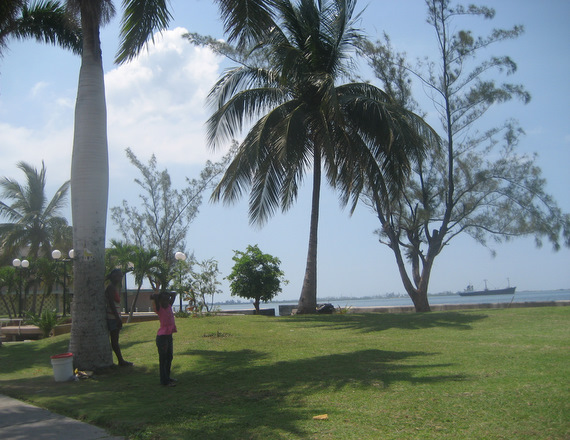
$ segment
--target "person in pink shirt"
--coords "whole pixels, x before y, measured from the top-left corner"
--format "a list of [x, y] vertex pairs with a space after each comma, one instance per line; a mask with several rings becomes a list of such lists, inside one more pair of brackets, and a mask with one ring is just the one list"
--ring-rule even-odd
[[164, 291], [159, 294], [153, 294], [150, 299], [154, 301], [155, 311], [159, 317], [160, 327], [157, 333], [156, 342], [159, 356], [160, 378], [160, 382], [162, 386], [167, 386], [172, 387], [176, 385], [176, 380], [170, 377], [171, 366], [173, 357], [173, 338], [172, 333], [177, 332], [172, 305], [176, 297], [176, 293], [171, 293]]

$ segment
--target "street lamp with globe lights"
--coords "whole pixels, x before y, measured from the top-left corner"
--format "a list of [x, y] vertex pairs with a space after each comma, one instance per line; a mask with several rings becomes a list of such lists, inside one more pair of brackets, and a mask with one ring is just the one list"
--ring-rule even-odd
[[[185, 261], [186, 259], [186, 255], [182, 252], [176, 252], [175, 255], [175, 259], [179, 261]], [[182, 291], [179, 292], [180, 311], [183, 311], [182, 296]], [[181, 287], [181, 281], [182, 275], [180, 270], [179, 277], [179, 281]]]
[[23, 306], [22, 299], [22, 278], [23, 274], [22, 274], [21, 270], [26, 269], [29, 267], [29, 261], [25, 259], [21, 260], [17, 258], [15, 259], [14, 259], [12, 263], [15, 268], [20, 271], [19, 274], [19, 316], [21, 319], [22, 315], [22, 310]]
[[66, 317], [67, 308], [66, 282], [67, 273], [66, 272], [66, 264], [72, 261], [75, 255], [73, 248], [68, 252], [69, 259], [65, 258], [62, 259], [62, 252], [56, 249], [52, 251], [52, 258], [57, 261], [62, 261], [64, 270], [63, 279], [63, 317]]

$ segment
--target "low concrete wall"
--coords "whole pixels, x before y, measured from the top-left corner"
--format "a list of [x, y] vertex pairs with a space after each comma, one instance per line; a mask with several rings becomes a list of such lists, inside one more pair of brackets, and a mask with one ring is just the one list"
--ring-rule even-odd
[[[466, 304], [445, 304], [431, 305], [431, 310], [435, 311], [472, 310], [477, 309], [490, 309], [513, 308], [543, 307], [566, 306], [570, 306], [570, 301], [566, 300], [561, 301], [522, 302], [504, 303], [488, 303]], [[415, 309], [414, 306], [382, 306], [380, 307], [353, 307], [349, 308], [348, 313], [414, 313]]]
[[[135, 312], [132, 319], [130, 323], [143, 322], [150, 321], [154, 321], [159, 319], [157, 314], [153, 312]], [[128, 319], [128, 314], [122, 314], [121, 316], [123, 323], [126, 323]]]
[[[243, 315], [255, 315], [256, 313], [255, 309], [242, 309], [238, 310], [224, 310], [219, 314], [226, 315], [230, 315], [234, 314]], [[273, 308], [268, 308], [264, 309], [260, 309], [260, 313], [258, 314], [265, 316], [275, 316], [275, 309]]]
[[279, 305], [279, 315], [282, 316], [287, 316], [292, 315], [294, 309], [296, 309], [297, 305]]
[[53, 335], [56, 336], [63, 334], [70, 333], [71, 331], [71, 323], [67, 323], [69, 324], [64, 324], [56, 326], [53, 331]]
[[[570, 301], [566, 300], [560, 301], [523, 302], [503, 303], [486, 303], [464, 304], [443, 304], [431, 305], [431, 311], [437, 311], [470, 310], [479, 309], [521, 308], [536, 307], [570, 306]], [[346, 313], [415, 313], [415, 306], [372, 306], [370, 307], [349, 307]], [[290, 316], [297, 307], [294, 305], [279, 305], [279, 316]]]
[[9, 341], [14, 341], [28, 339], [38, 339], [42, 336], [42, 332], [37, 326], [31, 325], [21, 325], [19, 326], [6, 326], [1, 328], [0, 333], [4, 340]]

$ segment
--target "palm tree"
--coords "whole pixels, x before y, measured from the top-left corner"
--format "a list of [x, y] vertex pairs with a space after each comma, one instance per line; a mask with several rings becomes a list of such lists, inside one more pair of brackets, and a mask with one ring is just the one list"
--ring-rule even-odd
[[9, 38], [23, 39], [34, 38], [40, 42], [55, 44], [79, 54], [82, 47], [79, 23], [73, 17], [66, 13], [65, 7], [60, 1], [48, 0], [30, 2], [29, 0], [1, 0], [0, 5], [0, 57], [6, 47]]
[[135, 283], [137, 286], [137, 291], [134, 299], [132, 303], [127, 323], [132, 320], [134, 310], [135, 310], [139, 295], [145, 278], [147, 277], [154, 289], [156, 285], [155, 280], [158, 271], [164, 266], [164, 262], [158, 258], [158, 252], [153, 249], [147, 250], [137, 247], [134, 253], [132, 263], [133, 261], [133, 274], [135, 278]]
[[133, 255], [137, 248], [135, 245], [130, 245], [125, 242], [113, 239], [111, 241], [112, 247], [106, 251], [106, 269], [105, 273], [110, 273], [111, 270], [117, 267], [120, 268], [124, 278], [123, 286], [124, 292], [123, 294], [124, 298], [124, 306], [127, 313], [129, 311], [127, 285], [127, 276], [128, 272], [132, 271], [133, 261], [132, 263]]
[[16, 253], [21, 253], [27, 247], [27, 257], [50, 256], [52, 244], [63, 226], [67, 224], [66, 218], [60, 216], [61, 209], [66, 205], [69, 186], [69, 181], [65, 182], [56, 192], [49, 202], [45, 193], [46, 177], [46, 169], [43, 161], [41, 171], [24, 162], [18, 162], [17, 167], [24, 172], [26, 179], [26, 184], [22, 185], [15, 180], [7, 177], [0, 179], [0, 186], [2, 198], [6, 201], [0, 201], [0, 216], [9, 221], [0, 224], [0, 241], [4, 260], [14, 257]]
[[[108, 158], [105, 92], [99, 30], [115, 13], [112, 0], [66, 0], [68, 9], [79, 17], [83, 34], [82, 58], [75, 112], [75, 124], [71, 176], [75, 260], [74, 297], [72, 313], [73, 319], [70, 343], [70, 350], [78, 367], [84, 369], [95, 369], [112, 365], [112, 354], [108, 338], [105, 320], [104, 273], [105, 238], [108, 192]], [[171, 16], [164, 0], [123, 0], [124, 10], [121, 31], [121, 46], [116, 59], [120, 63], [128, 61], [134, 57], [153, 35], [154, 31], [166, 28]]]
[[396, 192], [410, 169], [410, 161], [423, 153], [425, 143], [419, 138], [417, 129], [425, 124], [419, 117], [402, 109], [386, 94], [370, 84], [356, 83], [337, 85], [338, 80], [349, 76], [352, 68], [351, 57], [362, 42], [362, 35], [354, 26], [356, 0], [304, 0], [226, 1], [218, 0], [229, 36], [242, 49], [257, 44], [254, 50], [263, 50], [271, 67], [241, 66], [226, 72], [210, 92], [209, 98], [215, 109], [208, 123], [208, 133], [211, 146], [215, 148], [223, 141], [233, 138], [243, 128], [254, 122], [213, 195], [213, 199], [234, 202], [246, 188], [250, 188], [250, 222], [263, 224], [279, 206], [284, 212], [293, 204], [304, 176], [312, 169], [312, 204], [309, 243], [305, 275], [297, 313], [315, 313], [317, 285], [317, 239], [322, 169], [329, 184], [340, 191], [341, 200], [355, 208], [360, 192], [368, 186], [375, 188], [387, 197]]

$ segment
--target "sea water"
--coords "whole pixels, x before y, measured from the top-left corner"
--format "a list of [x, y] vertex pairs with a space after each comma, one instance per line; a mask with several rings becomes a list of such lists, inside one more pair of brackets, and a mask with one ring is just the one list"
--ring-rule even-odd
[[[555, 301], [570, 300], [570, 289], [562, 289], [564, 290], [546, 291], [516, 291], [514, 295], [485, 295], [464, 297], [457, 294], [428, 295], [429, 305], [450, 304], [484, 304], [489, 303], [532, 302]], [[324, 303], [330, 303], [337, 307], [343, 308], [354, 307], [407, 306], [413, 306], [412, 300], [408, 297], [380, 297], [366, 299], [358, 298], [330, 299], [318, 300], [319, 304]], [[218, 310], [230, 310], [253, 309], [253, 303], [242, 303], [240, 304], [219, 304], [213, 306]], [[276, 302], [262, 303], [259, 308], [266, 309], [274, 308], [277, 316], [279, 313], [279, 305], [297, 305], [297, 300], [283, 302]]]

